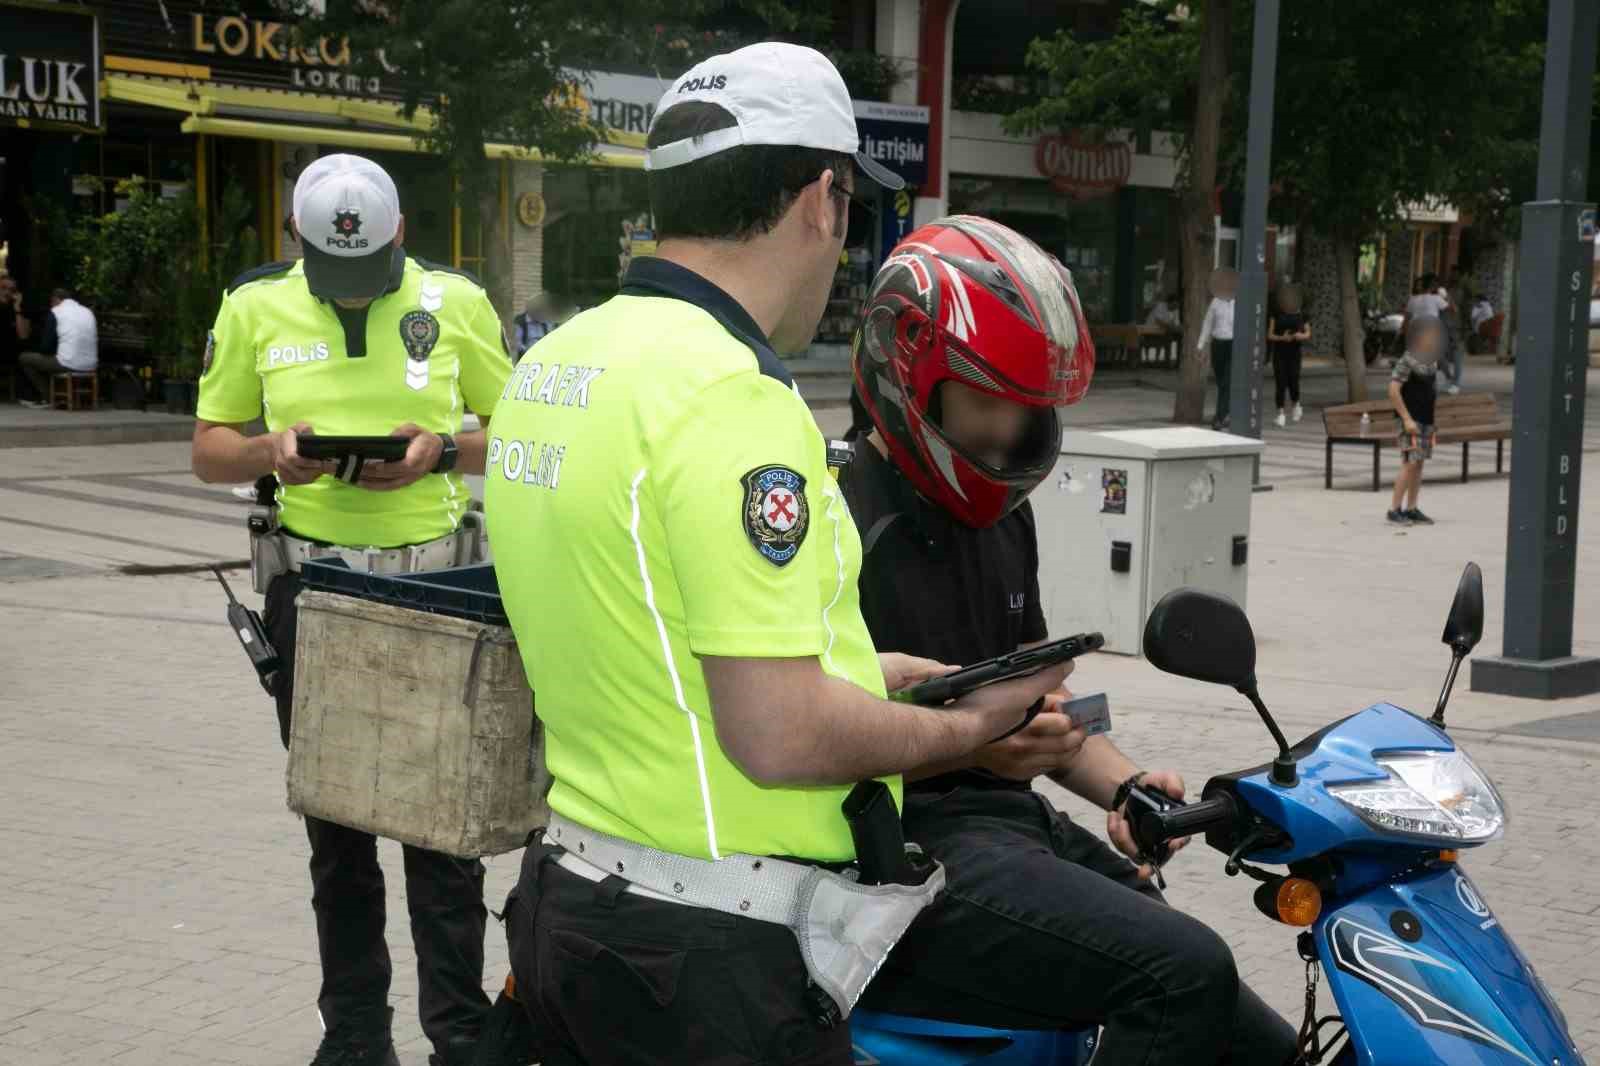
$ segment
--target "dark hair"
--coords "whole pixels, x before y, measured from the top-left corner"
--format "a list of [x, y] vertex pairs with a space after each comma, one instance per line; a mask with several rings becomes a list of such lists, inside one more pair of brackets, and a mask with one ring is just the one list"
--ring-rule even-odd
[[71, 298], [72, 294], [68, 289], [59, 287], [53, 290], [50, 295], [50, 299], [63, 301]]
[[[788, 146], [740, 145], [680, 166], [647, 172], [647, 184], [658, 240], [679, 237], [742, 240], [771, 231], [786, 212], [799, 192], [831, 168], [837, 181], [854, 166], [850, 154], [821, 149]], [[658, 114], [647, 138], [647, 146], [654, 148], [736, 125], [736, 118], [721, 106], [701, 101], [686, 101]]]

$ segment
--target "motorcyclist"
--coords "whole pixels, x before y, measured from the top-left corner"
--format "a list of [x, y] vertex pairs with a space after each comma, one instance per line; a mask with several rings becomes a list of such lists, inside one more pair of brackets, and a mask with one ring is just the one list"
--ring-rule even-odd
[[[1285, 1062], [1296, 1047], [1292, 1028], [1240, 981], [1232, 953], [1215, 931], [1166, 904], [1151, 880], [1153, 869], [1127, 861], [1138, 852], [1122, 813], [1126, 787], [1136, 781], [1182, 798], [1185, 783], [1174, 769], [1142, 771], [1105, 736], [1089, 738], [1060, 711], [1065, 695], [1056, 695], [1026, 729], [970, 755], [909, 771], [903, 815], [906, 834], [947, 866], [948, 890], [912, 924], [864, 996], [863, 1007], [966, 1024], [1032, 1029], [1105, 1026], [1096, 1066]], [[864, 545], [859, 598], [876, 646], [953, 663], [973, 662], [1045, 640], [1034, 518], [1025, 497], [1051, 471], [1060, 450], [1059, 409], [1084, 397], [1093, 371], [1094, 351], [1069, 272], [1014, 231], [986, 219], [955, 215], [909, 234], [888, 259], [870, 291], [853, 350], [856, 430], [871, 430], [840, 480]], [[1030, 788], [1040, 774], [1108, 811], [1107, 832], [1115, 851]]]

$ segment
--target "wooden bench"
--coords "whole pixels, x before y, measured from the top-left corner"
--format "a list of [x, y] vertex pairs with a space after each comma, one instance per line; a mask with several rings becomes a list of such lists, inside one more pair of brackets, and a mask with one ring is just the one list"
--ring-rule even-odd
[[1138, 366], [1141, 340], [1140, 327], [1135, 324], [1095, 324], [1090, 327], [1092, 339], [1096, 349], [1096, 368], [1119, 365]]
[[[1436, 399], [1435, 424], [1437, 445], [1462, 444], [1462, 481], [1467, 483], [1470, 443], [1492, 441], [1496, 443], [1496, 474], [1504, 470], [1503, 443], [1511, 437], [1511, 419], [1500, 414], [1495, 396], [1488, 393], [1465, 393], [1453, 396], [1440, 394]], [[1397, 421], [1391, 402], [1385, 399], [1347, 404], [1326, 408], [1323, 413], [1326, 434], [1325, 455], [1325, 488], [1332, 488], [1333, 447], [1337, 444], [1363, 445], [1372, 447], [1373, 474], [1372, 492], [1380, 488], [1380, 456], [1382, 448], [1397, 446]], [[1364, 433], [1361, 421], [1363, 413], [1370, 417]]]

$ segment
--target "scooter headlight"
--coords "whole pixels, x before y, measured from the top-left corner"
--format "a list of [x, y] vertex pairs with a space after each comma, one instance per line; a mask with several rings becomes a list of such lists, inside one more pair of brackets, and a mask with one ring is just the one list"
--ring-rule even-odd
[[1328, 792], [1373, 826], [1382, 831], [1451, 842], [1484, 842], [1501, 835], [1508, 817], [1502, 798], [1489, 780], [1463, 751], [1393, 753], [1375, 761], [1388, 773], [1387, 779], [1329, 787]]

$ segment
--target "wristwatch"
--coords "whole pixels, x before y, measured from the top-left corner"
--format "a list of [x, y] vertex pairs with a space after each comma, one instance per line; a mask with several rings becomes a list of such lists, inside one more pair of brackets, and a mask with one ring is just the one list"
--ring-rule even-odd
[[448, 434], [440, 434], [442, 449], [440, 455], [433, 468], [432, 473], [441, 474], [453, 471], [457, 463], [458, 457], [458, 447], [453, 437]]
[[1141, 783], [1143, 778], [1149, 772], [1141, 770], [1133, 774], [1119, 785], [1115, 792], [1110, 810], [1115, 811], [1121, 811], [1126, 803], [1133, 788]]

